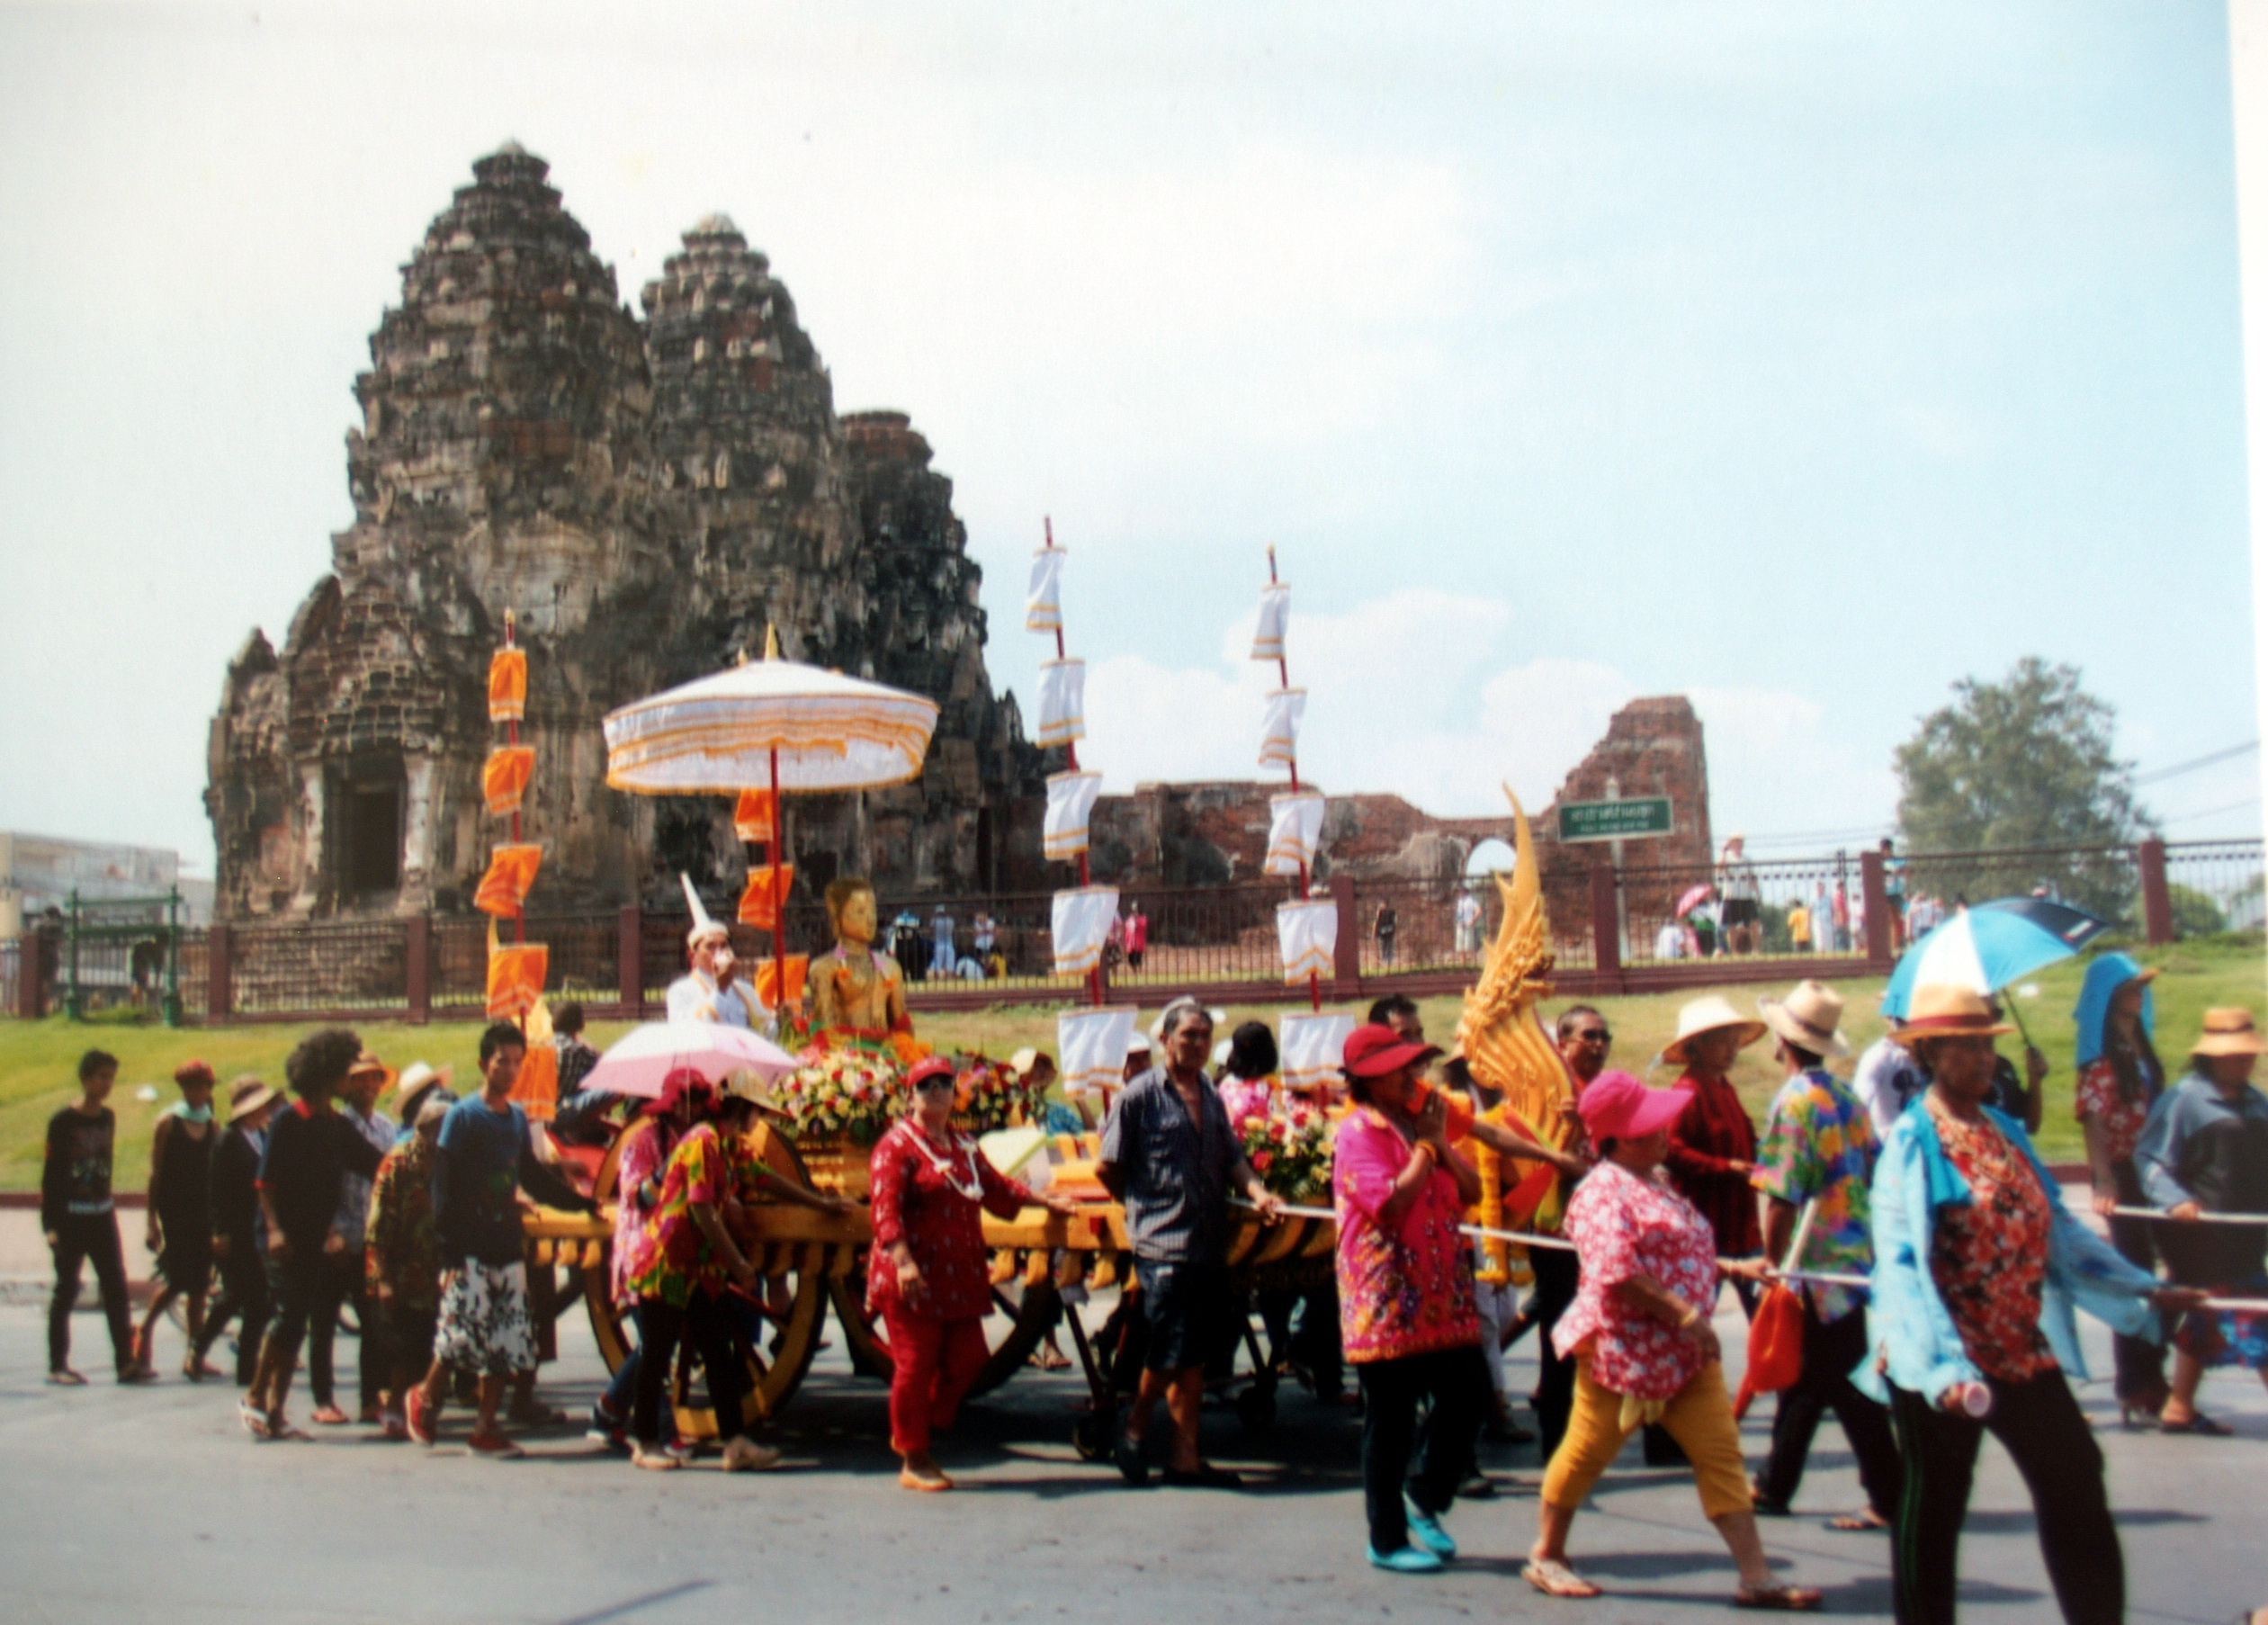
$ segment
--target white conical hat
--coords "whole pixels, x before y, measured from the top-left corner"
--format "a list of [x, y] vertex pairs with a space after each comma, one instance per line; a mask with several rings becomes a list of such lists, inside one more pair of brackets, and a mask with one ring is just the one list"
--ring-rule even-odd
[[728, 929], [713, 919], [707, 912], [688, 875], [681, 872], [680, 880], [690, 908], [693, 923], [686, 936], [689, 947], [710, 937], [731, 938]]

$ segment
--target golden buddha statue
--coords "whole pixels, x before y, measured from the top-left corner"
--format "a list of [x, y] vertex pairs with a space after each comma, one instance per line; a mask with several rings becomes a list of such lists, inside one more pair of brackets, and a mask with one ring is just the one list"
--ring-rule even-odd
[[811, 962], [807, 981], [813, 1025], [820, 1029], [846, 1029], [866, 1033], [912, 1032], [912, 1026], [904, 994], [902, 972], [893, 958], [872, 947], [878, 927], [878, 908], [873, 886], [864, 878], [847, 877], [833, 881], [827, 889], [826, 899], [836, 938], [835, 947]]

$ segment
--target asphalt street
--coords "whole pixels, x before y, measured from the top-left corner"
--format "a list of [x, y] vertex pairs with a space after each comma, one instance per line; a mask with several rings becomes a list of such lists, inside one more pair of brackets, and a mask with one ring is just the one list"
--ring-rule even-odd
[[[1358, 1422], [1288, 1389], [1273, 1435], [1255, 1439], [1225, 1410], [1207, 1415], [1208, 1452], [1250, 1475], [1248, 1491], [1130, 1490], [1070, 1449], [1076, 1379], [1029, 1371], [971, 1408], [939, 1454], [964, 1487], [928, 1497], [897, 1488], [881, 1386], [852, 1376], [835, 1346], [771, 1432], [789, 1461], [771, 1475], [641, 1474], [566, 1428], [531, 1440], [526, 1459], [494, 1463], [464, 1454], [462, 1416], [436, 1450], [384, 1443], [354, 1428], [304, 1444], [253, 1444], [238, 1428], [227, 1384], [56, 1389], [43, 1384], [41, 1313], [0, 1306], [0, 1552], [8, 1618], [19, 1621], [461, 1621], [645, 1625], [732, 1619], [1138, 1621], [1506, 1616], [1592, 1622], [1721, 1618], [1735, 1576], [1683, 1475], [1642, 1468], [1635, 1442], [1577, 1523], [1575, 1557], [1611, 1594], [1590, 1604], [1538, 1598], [1517, 1576], [1535, 1524], [1533, 1447], [1492, 1448], [1487, 1464], [1504, 1486], [1493, 1501], [1462, 1503], [1449, 1522], [1466, 1554], [1442, 1577], [1382, 1576], [1364, 1562]], [[2129, 1567], [2132, 1618], [2221, 1625], [2268, 1594], [2268, 1395], [2245, 1374], [2210, 1378], [2205, 1401], [2239, 1436], [2214, 1441], [2120, 1432], [2104, 1381], [2081, 1390], [2103, 1446]], [[1787, 1576], [1824, 1587], [1835, 1614], [1887, 1618], [1887, 1539], [1826, 1531], [1823, 1515], [1860, 1504], [1851, 1460], [1832, 1422], [1824, 1428], [1796, 1518], [1764, 1526]], [[2055, 1621], [2027, 1498], [2006, 1456], [1986, 1443], [1963, 1549], [1964, 1619], [2000, 1625]], [[587, 1325], [569, 1319], [544, 1392], [580, 1414], [603, 1375]], [[83, 1312], [74, 1328], [84, 1369], [106, 1367], [100, 1320]], [[1736, 1371], [1741, 1327], [1736, 1309], [1717, 1321]], [[1770, 1400], [1746, 1423], [1753, 1457], [1762, 1457]], [[177, 1333], [167, 1333], [160, 1368], [178, 1369]], [[1525, 1393], [1533, 1365], [1519, 1358], [1514, 1378]]]

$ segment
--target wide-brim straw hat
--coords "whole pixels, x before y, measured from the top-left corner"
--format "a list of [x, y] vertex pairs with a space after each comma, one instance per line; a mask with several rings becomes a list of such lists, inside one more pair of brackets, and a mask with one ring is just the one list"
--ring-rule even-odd
[[238, 1079], [231, 1086], [228, 1121], [233, 1123], [270, 1104], [279, 1098], [278, 1091], [256, 1077], [246, 1076]]
[[1906, 1017], [1895, 1026], [1895, 1036], [1900, 1043], [1908, 1045], [1935, 1037], [1998, 1037], [2016, 1030], [2013, 1026], [1997, 1021], [1994, 1007], [1985, 995], [1970, 988], [1932, 983], [1915, 989], [1910, 997]]
[[1850, 1046], [1840, 1028], [1844, 1001], [1831, 988], [1816, 980], [1806, 979], [1792, 990], [1784, 1001], [1759, 998], [1758, 1011], [1769, 1028], [1786, 1043], [1815, 1055], [1842, 1057], [1850, 1054]]
[[1665, 1064], [1683, 1064], [1690, 1059], [1689, 1041], [1705, 1033], [1727, 1028], [1738, 1029], [1740, 1046], [1744, 1048], [1762, 1038], [1769, 1029], [1763, 1021], [1742, 1015], [1724, 996], [1712, 994], [1688, 1002], [1680, 1010], [1676, 1036], [1660, 1056]]
[[398, 1075], [396, 1070], [389, 1066], [372, 1052], [366, 1049], [362, 1051], [345, 1074], [348, 1080], [375, 1076], [382, 1080], [378, 1094], [381, 1097], [394, 1087]]
[[437, 1069], [423, 1060], [413, 1062], [403, 1069], [395, 1086], [399, 1090], [405, 1100], [430, 1083], [438, 1083], [445, 1087], [453, 1081], [453, 1066], [444, 1065]]
[[740, 1100], [754, 1105], [759, 1111], [784, 1119], [790, 1116], [779, 1104], [769, 1085], [753, 1068], [742, 1068], [727, 1074], [722, 1091], [724, 1098]]
[[2209, 1009], [2203, 1017], [2203, 1029], [2190, 1053], [2194, 1056], [2255, 1056], [2268, 1052], [2268, 1045], [2264, 1045], [2250, 1010], [2234, 1007]]

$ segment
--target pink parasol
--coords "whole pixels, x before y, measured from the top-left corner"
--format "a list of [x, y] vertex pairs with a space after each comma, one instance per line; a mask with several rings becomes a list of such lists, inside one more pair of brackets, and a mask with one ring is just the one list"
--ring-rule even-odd
[[1674, 909], [1674, 916], [1682, 920], [1696, 908], [1714, 896], [1714, 885], [1705, 883], [1692, 887], [1681, 896]]
[[659, 1099], [665, 1077], [679, 1068], [692, 1068], [714, 1082], [736, 1071], [753, 1070], [770, 1081], [797, 1069], [797, 1059], [767, 1039], [746, 1028], [722, 1023], [688, 1020], [649, 1023], [633, 1029], [608, 1049], [584, 1082], [587, 1089], [642, 1099]]

